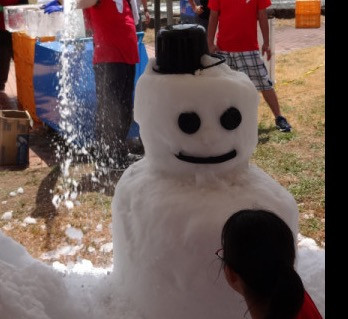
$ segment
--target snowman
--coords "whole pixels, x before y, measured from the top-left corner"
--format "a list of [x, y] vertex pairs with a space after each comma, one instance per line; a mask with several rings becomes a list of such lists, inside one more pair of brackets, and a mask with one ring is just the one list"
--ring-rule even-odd
[[215, 251], [220, 248], [220, 239], [222, 227], [230, 215], [242, 209], [263, 209], [275, 212], [290, 226], [296, 238], [298, 230], [298, 210], [295, 200], [286, 189], [259, 168], [249, 162], [258, 140], [257, 115], [259, 96], [253, 84], [244, 73], [233, 71], [219, 58], [207, 55], [204, 29], [197, 25], [178, 25], [161, 29], [156, 40], [156, 59], [150, 60], [136, 87], [134, 112], [135, 118], [140, 127], [140, 134], [145, 150], [144, 158], [133, 164], [124, 172], [116, 187], [112, 205], [113, 219], [114, 273], [123, 292], [132, 302], [145, 319], [239, 319], [243, 317], [247, 309], [241, 296], [228, 286]]

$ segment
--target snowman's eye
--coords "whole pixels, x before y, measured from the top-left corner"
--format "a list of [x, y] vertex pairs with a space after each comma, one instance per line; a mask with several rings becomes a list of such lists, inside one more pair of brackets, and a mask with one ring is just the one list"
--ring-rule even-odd
[[187, 113], [181, 113], [178, 119], [178, 124], [180, 128], [184, 133], [189, 134], [193, 134], [198, 131], [201, 123], [201, 121], [198, 115], [194, 112], [189, 112]]
[[221, 125], [227, 130], [233, 130], [237, 128], [240, 124], [242, 120], [242, 118], [241, 114], [238, 109], [237, 109], [234, 107], [230, 107], [221, 115], [220, 120]]

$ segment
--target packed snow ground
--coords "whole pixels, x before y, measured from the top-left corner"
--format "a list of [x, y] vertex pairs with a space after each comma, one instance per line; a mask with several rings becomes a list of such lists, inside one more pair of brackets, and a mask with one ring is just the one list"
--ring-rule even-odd
[[[31, 257], [23, 246], [0, 232], [0, 318], [5, 319], [59, 319], [63, 318], [80, 319], [137, 319], [142, 317], [132, 305], [122, 295], [122, 289], [117, 284], [113, 274], [113, 267], [105, 268], [95, 268], [90, 261], [84, 260], [69, 266], [56, 262], [49, 266]], [[317, 305], [320, 312], [325, 318], [325, 250], [318, 247], [312, 239], [299, 236], [298, 253], [298, 270], [308, 291]]]

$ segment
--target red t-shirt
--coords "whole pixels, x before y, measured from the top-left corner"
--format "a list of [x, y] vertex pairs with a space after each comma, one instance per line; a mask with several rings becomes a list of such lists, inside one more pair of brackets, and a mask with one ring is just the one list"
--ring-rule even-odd
[[300, 311], [296, 318], [297, 319], [322, 319], [322, 317], [319, 312], [316, 306], [311, 298], [307, 292], [305, 290], [304, 298], [304, 302]]
[[90, 20], [90, 13], [89, 13], [90, 11], [86, 9], [87, 10], [83, 10], [83, 15], [85, 28], [86, 32], [92, 31], [92, 26]]
[[117, 9], [116, 4], [113, 0], [102, 0], [94, 6], [87, 9], [87, 13], [90, 24], [93, 31], [94, 50], [93, 63], [116, 62], [131, 64], [135, 64], [139, 62], [139, 58], [137, 42], [137, 37], [131, 8], [126, 0], [123, 0], [123, 12], [119, 13]]
[[[17, 5], [19, 1], [20, 0], [0, 0], [0, 6], [10, 6]], [[5, 30], [4, 17], [4, 12], [0, 12], [0, 30]]]
[[211, 10], [219, 12], [217, 42], [217, 46], [223, 51], [236, 52], [240, 52], [258, 50], [259, 48], [257, 40], [257, 29], [258, 11], [265, 9], [271, 5], [271, 0], [209, 0], [208, 6]]

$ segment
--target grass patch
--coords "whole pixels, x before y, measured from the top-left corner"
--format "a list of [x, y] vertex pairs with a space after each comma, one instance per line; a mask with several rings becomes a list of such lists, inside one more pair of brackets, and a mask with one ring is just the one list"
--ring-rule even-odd
[[[299, 205], [300, 217], [300, 231], [302, 235], [312, 237], [319, 244], [325, 243], [325, 220], [324, 215], [325, 205], [325, 82], [324, 62], [325, 58], [325, 51], [323, 45], [276, 56], [276, 90], [283, 115], [287, 118], [293, 127], [291, 134], [278, 132], [274, 127], [274, 121], [271, 111], [262, 98], [259, 109], [259, 143], [251, 160], [262, 168], [278, 181], [292, 193]], [[306, 219], [308, 215], [313, 217]]]

